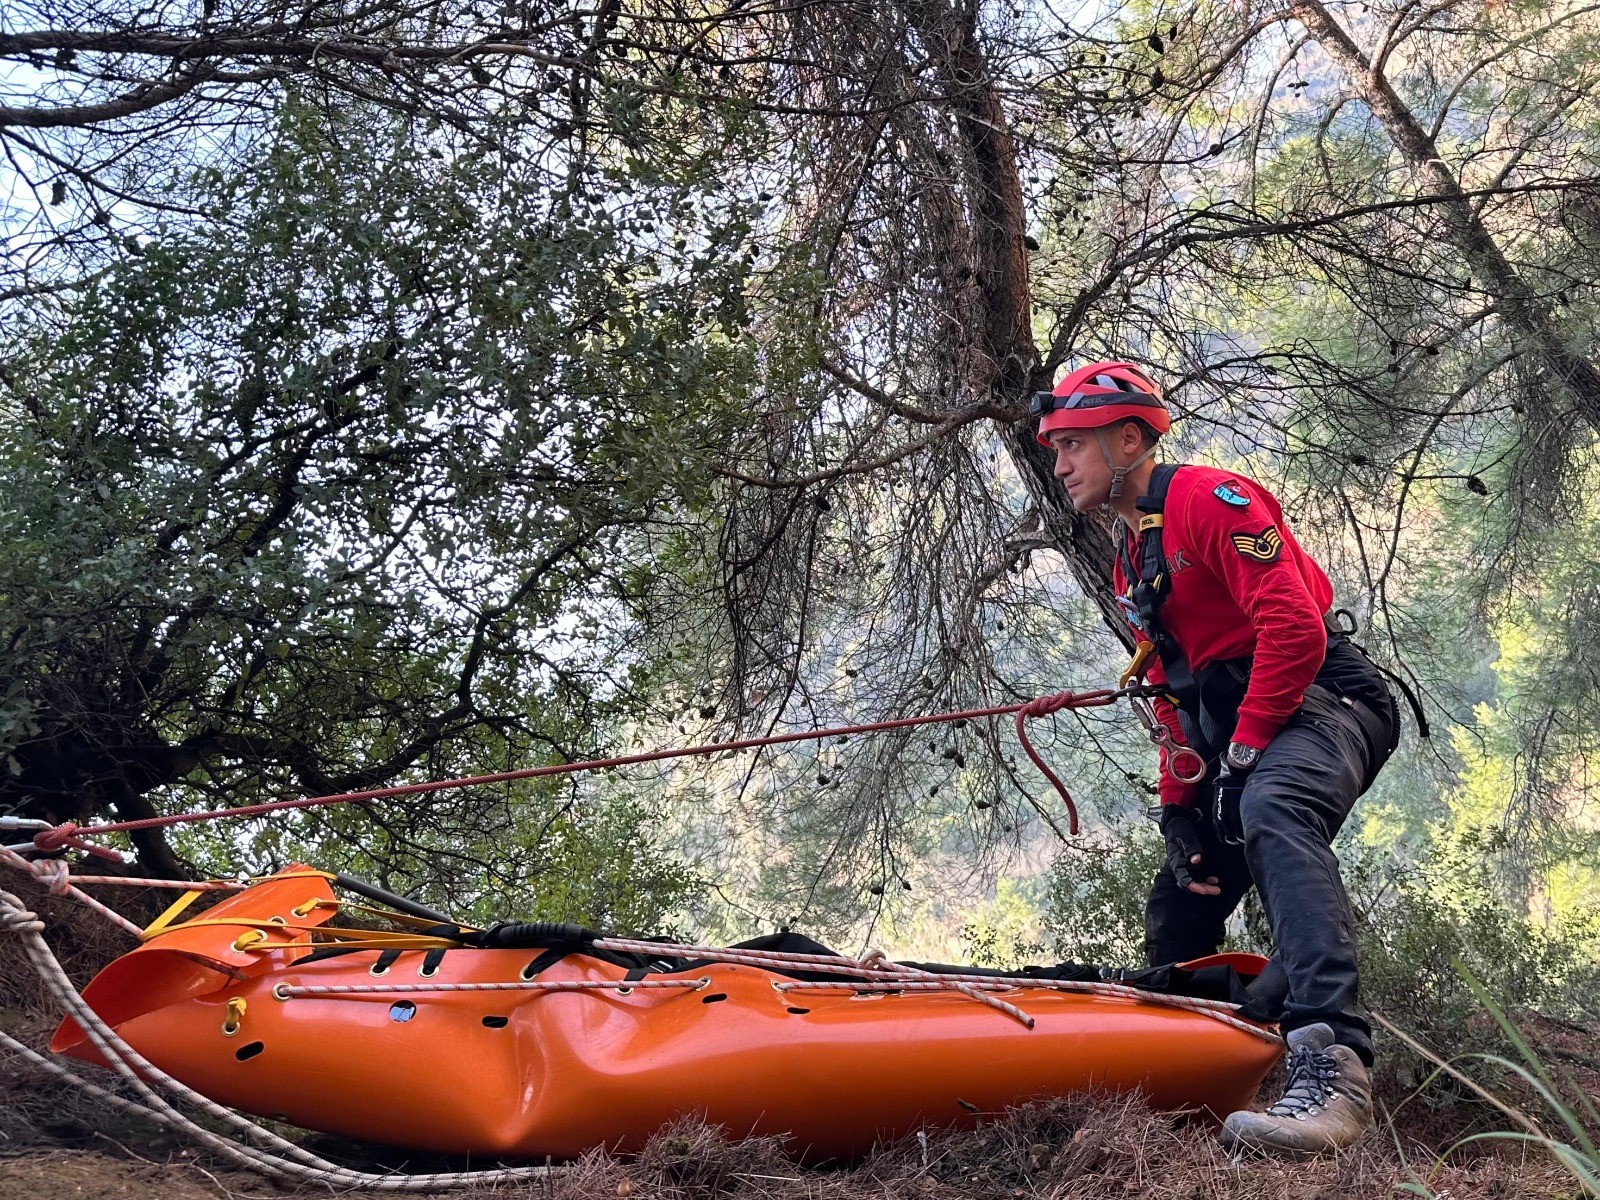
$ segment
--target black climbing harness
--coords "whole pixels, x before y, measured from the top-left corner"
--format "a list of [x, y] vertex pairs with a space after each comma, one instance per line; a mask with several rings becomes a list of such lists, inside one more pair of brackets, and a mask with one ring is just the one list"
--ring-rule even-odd
[[[1163, 629], [1159, 613], [1171, 590], [1171, 574], [1163, 543], [1164, 512], [1168, 491], [1182, 464], [1160, 464], [1154, 467], [1146, 494], [1135, 502], [1140, 513], [1135, 550], [1130, 551], [1127, 535], [1118, 540], [1118, 562], [1128, 590], [1117, 600], [1142, 638], [1135, 662], [1142, 671], [1143, 659], [1153, 652], [1161, 661], [1167, 678], [1166, 686], [1189, 744], [1209, 766], [1214, 765], [1229, 742], [1250, 678], [1251, 656], [1214, 661], [1196, 673], [1173, 637]], [[1403, 678], [1374, 662], [1363, 646], [1351, 640], [1359, 630], [1353, 614], [1344, 609], [1336, 609], [1323, 616], [1330, 649], [1341, 642], [1352, 646], [1374, 669], [1397, 686], [1410, 707], [1423, 737], [1430, 737], [1430, 729], [1419, 699]]]

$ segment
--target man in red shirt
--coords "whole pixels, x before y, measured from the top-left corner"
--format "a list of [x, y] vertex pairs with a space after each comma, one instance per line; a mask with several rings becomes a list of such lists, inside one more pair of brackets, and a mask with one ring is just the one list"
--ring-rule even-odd
[[1224, 1144], [1297, 1154], [1347, 1146], [1372, 1125], [1370, 1028], [1360, 1009], [1352, 917], [1331, 841], [1394, 747], [1398, 726], [1395, 701], [1378, 670], [1331, 621], [1332, 588], [1324, 571], [1301, 549], [1270, 492], [1238, 474], [1198, 465], [1157, 466], [1154, 451], [1171, 423], [1159, 388], [1144, 370], [1128, 363], [1100, 362], [1074, 370], [1051, 393], [1034, 396], [1039, 441], [1056, 451], [1055, 473], [1078, 512], [1108, 505], [1120, 520], [1114, 586], [1146, 658], [1146, 681], [1162, 689], [1152, 708], [1163, 727], [1159, 819], [1170, 857], [1154, 882], [1146, 908], [1146, 952], [1152, 966], [1216, 953], [1228, 918], [1252, 884], [1261, 896], [1287, 992], [1282, 1021], [1291, 1058], [1285, 1095], [1264, 1113], [1236, 1112], [1224, 1122]]

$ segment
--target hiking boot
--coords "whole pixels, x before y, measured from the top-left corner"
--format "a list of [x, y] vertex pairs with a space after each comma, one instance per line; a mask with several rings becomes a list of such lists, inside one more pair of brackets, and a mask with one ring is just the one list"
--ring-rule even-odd
[[1289, 1057], [1288, 1083], [1282, 1098], [1262, 1113], [1243, 1111], [1232, 1113], [1223, 1124], [1222, 1144], [1229, 1149], [1250, 1149], [1290, 1157], [1305, 1157], [1355, 1144], [1374, 1123], [1368, 1069], [1353, 1049], [1335, 1043], [1332, 1027], [1319, 1023], [1289, 1031], [1287, 1038]]

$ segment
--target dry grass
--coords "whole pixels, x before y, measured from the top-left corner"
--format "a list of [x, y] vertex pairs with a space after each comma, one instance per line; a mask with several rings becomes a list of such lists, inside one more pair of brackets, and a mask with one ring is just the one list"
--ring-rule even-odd
[[[1138, 1098], [1087, 1095], [1019, 1109], [970, 1131], [933, 1130], [880, 1148], [861, 1162], [845, 1166], [800, 1166], [787, 1156], [781, 1138], [727, 1140], [719, 1129], [687, 1118], [660, 1133], [636, 1156], [588, 1155], [548, 1180], [453, 1193], [469, 1200], [539, 1197], [551, 1200], [722, 1200], [896, 1200], [906, 1198], [997, 1200], [1104, 1200], [1134, 1196], [1160, 1200], [1338, 1200], [1397, 1196], [1396, 1184], [1417, 1179], [1451, 1200], [1568, 1200], [1576, 1194], [1571, 1177], [1541, 1153], [1480, 1143], [1439, 1160], [1440, 1149], [1462, 1125], [1435, 1112], [1425, 1121], [1410, 1120], [1410, 1106], [1353, 1151], [1308, 1163], [1229, 1159], [1207, 1124], [1147, 1110]], [[264, 1180], [231, 1172], [201, 1154], [190, 1154], [168, 1134], [104, 1112], [54, 1085], [6, 1091], [0, 1102], [28, 1115], [26, 1144], [14, 1138], [0, 1160], [0, 1197], [53, 1194], [55, 1189], [32, 1190], [47, 1163], [53, 1176], [65, 1169], [85, 1195], [117, 1195], [142, 1200], [175, 1200], [179, 1196], [279, 1194]], [[428, 1170], [463, 1166], [330, 1139], [317, 1139], [318, 1152], [364, 1168]]]

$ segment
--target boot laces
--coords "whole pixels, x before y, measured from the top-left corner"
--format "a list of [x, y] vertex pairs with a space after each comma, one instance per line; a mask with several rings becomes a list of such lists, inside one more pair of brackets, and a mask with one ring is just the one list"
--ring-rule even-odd
[[1338, 1080], [1340, 1073], [1339, 1065], [1331, 1054], [1308, 1047], [1298, 1047], [1290, 1054], [1289, 1079], [1283, 1097], [1266, 1111], [1269, 1116], [1302, 1119], [1318, 1111], [1332, 1098], [1334, 1091], [1333, 1084]]

